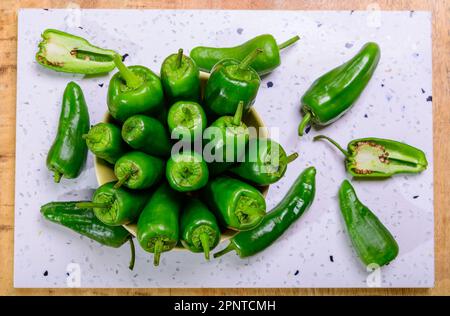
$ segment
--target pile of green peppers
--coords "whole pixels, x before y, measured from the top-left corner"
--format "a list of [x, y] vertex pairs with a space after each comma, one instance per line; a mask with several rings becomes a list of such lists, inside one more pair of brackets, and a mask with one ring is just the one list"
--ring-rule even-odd
[[[215, 253], [215, 258], [233, 250], [242, 258], [254, 255], [272, 245], [313, 204], [316, 188], [316, 168], [306, 168], [296, 179], [287, 193], [270, 212], [266, 212], [266, 202], [262, 192], [265, 187], [278, 181], [285, 175], [288, 165], [298, 157], [298, 153], [287, 154], [283, 147], [273, 139], [253, 137], [242, 119], [254, 104], [261, 82], [260, 75], [266, 75], [280, 65], [280, 51], [299, 40], [296, 36], [278, 45], [272, 35], [260, 35], [236, 47], [218, 48], [199, 46], [191, 50], [189, 57], [181, 49], [164, 60], [158, 75], [147, 67], [139, 65], [127, 66], [116, 52], [94, 46], [84, 39], [56, 30], [45, 30], [36, 61], [45, 67], [58, 71], [88, 74], [100, 74], [118, 68], [109, 83], [106, 102], [112, 121], [90, 126], [88, 108], [81, 88], [74, 82], [69, 83], [64, 92], [57, 135], [47, 157], [47, 165], [57, 183], [63, 178], [72, 179], [80, 175], [89, 150], [112, 167], [117, 180], [103, 184], [94, 192], [91, 201], [52, 202], [42, 206], [41, 211], [44, 217], [108, 246], [119, 247], [127, 241], [131, 242], [132, 257], [130, 268], [134, 267], [134, 246], [131, 235], [121, 226], [137, 223], [137, 240], [143, 249], [153, 254], [154, 266], [159, 265], [162, 253], [179, 246], [210, 259], [210, 253], [219, 243], [224, 229], [236, 231], [227, 247]], [[351, 59], [316, 79], [301, 98], [301, 109], [304, 115], [297, 132], [302, 136], [307, 125], [312, 124], [325, 126], [334, 122], [351, 109], [373, 76], [380, 58], [380, 47], [375, 43], [367, 43]], [[426, 156], [420, 149], [394, 140], [369, 137], [356, 139], [350, 142], [346, 150], [330, 137], [318, 134], [313, 140], [326, 139], [344, 154], [346, 171], [355, 178], [383, 179], [401, 173], [419, 173], [428, 167]], [[340, 209], [351, 241], [363, 264], [383, 266], [396, 258], [400, 249], [393, 236], [370, 209], [360, 202], [351, 183], [344, 179], [338, 193]], [[211, 72], [205, 87], [201, 89], [200, 70]], [[209, 140], [199, 148], [194, 145], [203, 140]]]

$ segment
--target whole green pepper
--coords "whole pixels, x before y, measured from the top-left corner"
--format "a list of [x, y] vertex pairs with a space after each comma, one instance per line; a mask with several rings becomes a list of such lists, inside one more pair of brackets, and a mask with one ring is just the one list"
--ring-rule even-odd
[[201, 201], [197, 199], [189, 199], [181, 214], [180, 223], [181, 242], [183, 246], [193, 252], [204, 252], [205, 258], [209, 261], [209, 252], [216, 247], [220, 240], [221, 232], [215, 217]]
[[50, 221], [66, 227], [80, 234], [98, 242], [103, 245], [116, 248], [121, 246], [129, 240], [131, 249], [131, 258], [129, 268], [133, 270], [135, 259], [135, 250], [132, 236], [123, 226], [114, 226], [106, 225], [98, 219], [90, 208], [80, 208], [76, 206], [80, 201], [70, 201], [66, 202], [51, 202], [41, 206], [40, 211], [44, 218]]
[[208, 115], [214, 115], [219, 116], [228, 115], [232, 115], [236, 112], [238, 104], [241, 100], [244, 104], [244, 114], [253, 105], [260, 85], [260, 78], [257, 72], [248, 65], [263, 51], [260, 49], [255, 49], [241, 61], [234, 59], [226, 59], [222, 60], [215, 65], [207, 82], [205, 90], [205, 109]]
[[87, 133], [90, 127], [89, 114], [82, 90], [75, 82], [69, 82], [65, 89], [62, 102], [62, 107], [60, 115], [57, 135], [48, 153], [46, 163], [49, 170], [54, 172], [54, 182], [59, 183], [62, 176], [69, 179], [78, 177], [86, 161], [87, 155], [87, 146], [82, 136], [83, 134]]
[[176, 192], [170, 188], [167, 183], [163, 183], [153, 194], [142, 212], [137, 224], [137, 238], [142, 248], [146, 251], [154, 253], [154, 265], [158, 267], [161, 253], [173, 249], [177, 244], [179, 236], [179, 226], [180, 198]]
[[81, 202], [77, 204], [77, 207], [82, 208], [92, 208], [97, 218], [104, 223], [108, 225], [115, 226], [125, 225], [135, 222], [139, 216], [148, 199], [148, 192], [142, 191], [132, 191], [125, 188], [115, 188], [115, 181], [103, 184], [95, 191], [91, 202]]
[[199, 46], [191, 50], [190, 57], [194, 60], [201, 70], [206, 71], [210, 71], [219, 60], [231, 58], [239, 60], [242, 60], [251, 52], [258, 48], [262, 49], [263, 53], [256, 58], [251, 64], [251, 67], [257, 71], [261, 75], [267, 74], [280, 65], [280, 50], [281, 50], [291, 45], [300, 39], [298, 35], [279, 45], [276, 42], [273, 36], [269, 34], [262, 34], [238, 46], [223, 48], [219, 48]]
[[160, 159], [144, 153], [136, 151], [132, 151], [127, 153], [118, 160], [117, 161], [114, 167], [114, 172], [118, 180], [114, 188], [118, 188], [124, 185], [131, 189], [146, 189], [157, 183], [162, 177], [164, 170], [164, 162]]
[[340, 208], [352, 243], [359, 257], [366, 267], [374, 263], [380, 267], [395, 259], [398, 254], [399, 248], [397, 243], [389, 231], [369, 209], [359, 201], [354, 189], [348, 180], [344, 180], [339, 190], [339, 198]]
[[302, 97], [301, 102], [302, 110], [305, 114], [299, 126], [298, 132], [301, 137], [306, 126], [311, 122], [317, 125], [327, 125], [335, 121], [348, 111], [360, 95], [371, 78], [378, 64], [380, 57], [380, 51], [379, 47], [376, 43], [370, 42], [363, 46], [361, 50], [350, 60], [338, 67], [331, 70], [315, 80]]
[[119, 54], [114, 57], [114, 62], [119, 71], [110, 80], [107, 96], [107, 103], [110, 114], [118, 121], [123, 122], [131, 116], [138, 114], [156, 115], [164, 108], [164, 97], [162, 85], [158, 76], [149, 69], [143, 66], [134, 66], [126, 67], [123, 63]]
[[209, 207], [214, 213], [224, 227], [238, 231], [249, 230], [259, 225], [265, 216], [266, 209], [266, 205], [264, 197], [257, 189], [246, 183], [239, 180], [224, 176], [221, 176], [209, 181], [202, 193], [202, 197]]
[[39, 44], [39, 50], [36, 55], [36, 61], [41, 65], [45, 67], [56, 71], [92, 75], [107, 73], [113, 70], [115, 66], [113, 59], [117, 53], [113, 50], [103, 49], [90, 44], [86, 39], [68, 33], [53, 29], [46, 29], [42, 34], [42, 40]]
[[170, 107], [167, 119], [169, 130], [172, 136], [192, 141], [201, 138], [206, 127], [207, 121], [205, 113], [200, 104], [190, 101], [178, 101]]
[[424, 152], [417, 148], [397, 141], [387, 139], [373, 138], [366, 138], [356, 139], [350, 142], [347, 147], [347, 151], [343, 149], [340, 145], [330, 138], [323, 135], [314, 136], [314, 141], [321, 139], [326, 139], [339, 149], [346, 157], [345, 162], [347, 171], [355, 178], [387, 178], [398, 173], [419, 173], [427, 168], [428, 163]]
[[163, 124], [157, 119], [143, 115], [135, 115], [128, 118], [124, 123], [122, 127], [122, 138], [133, 148], [151, 155], [166, 157], [170, 155], [171, 147], [169, 136], [167, 131]]
[[88, 133], [83, 135], [83, 139], [85, 139], [87, 146], [92, 153], [96, 156], [106, 161], [111, 164], [113, 164], [122, 156], [126, 153], [127, 147], [125, 143], [122, 139], [120, 129], [116, 125], [109, 123], [98, 123], [91, 128]]
[[172, 155], [167, 162], [166, 171], [166, 177], [172, 189], [182, 192], [186, 192], [198, 190], [204, 187], [208, 181], [209, 173], [205, 162], [200, 154], [193, 151], [185, 151], [185, 152]]
[[200, 99], [200, 73], [198, 68], [193, 60], [187, 56], [183, 55], [183, 49], [179, 49], [178, 53], [170, 55], [163, 61], [160, 72], [162, 85], [166, 96], [172, 103], [178, 101], [193, 101], [198, 102]]
[[242, 122], [243, 106], [243, 102], [240, 100], [234, 116], [222, 116], [215, 121], [205, 130], [204, 139], [209, 141], [204, 148], [204, 152], [208, 162], [211, 175], [217, 175], [223, 172], [238, 162], [240, 158], [244, 155], [247, 142], [248, 143], [250, 134], [249, 130], [244, 122]]
[[269, 185], [278, 181], [283, 177], [287, 169], [287, 165], [298, 157], [298, 153], [294, 153], [288, 156], [282, 146], [273, 140], [257, 138], [249, 141], [248, 149], [246, 150], [244, 160], [238, 165], [230, 170], [234, 174], [257, 185]]
[[254, 255], [259, 252], [264, 250], [277, 240], [291, 225], [297, 221], [310, 206], [314, 200], [315, 192], [315, 181], [316, 169], [313, 167], [309, 167], [300, 174], [282, 200], [266, 215], [262, 221], [256, 228], [246, 231], [240, 232], [231, 238], [229, 245], [222, 250], [214, 254], [215, 259], [233, 250], [242, 258]]

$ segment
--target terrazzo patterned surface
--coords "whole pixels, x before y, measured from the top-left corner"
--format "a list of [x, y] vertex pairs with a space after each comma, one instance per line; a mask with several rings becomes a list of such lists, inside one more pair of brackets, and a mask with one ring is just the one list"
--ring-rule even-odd
[[[433, 175], [431, 62], [431, 16], [429, 12], [369, 12], [349, 11], [331, 12], [275, 11], [209, 11], [43, 10], [32, 9], [19, 11], [16, 173], [14, 287], [191, 287], [433, 287], [434, 281]], [[280, 42], [296, 34], [303, 39], [282, 53], [282, 65], [271, 74], [263, 78], [255, 106], [268, 127], [280, 127], [279, 139], [288, 152], [298, 151], [301, 157], [291, 164], [285, 177], [271, 188], [267, 198], [268, 210], [279, 201], [301, 170], [310, 165], [317, 166], [317, 196], [312, 207], [274, 246], [251, 258], [243, 260], [232, 254], [206, 263], [201, 255], [178, 251], [163, 254], [160, 267], [153, 268], [151, 255], [138, 248], [135, 271], [128, 270], [129, 250], [126, 245], [119, 249], [105, 247], [42, 219], [38, 207], [48, 201], [89, 199], [97, 185], [91, 154], [84, 171], [78, 179], [54, 184], [45, 164], [45, 157], [55, 134], [63, 90], [69, 80], [74, 80], [83, 88], [93, 124], [101, 119], [106, 109], [106, 92], [110, 76], [91, 78], [57, 73], [41, 68], [33, 59], [41, 31], [47, 28], [56, 28], [85, 37], [97, 45], [114, 49], [127, 55], [126, 64], [144, 64], [157, 72], [164, 57], [182, 47], [187, 51], [195, 45], [234, 45], [262, 33], [272, 33]], [[344, 170], [342, 156], [325, 142], [313, 143], [311, 138], [319, 132], [331, 136], [344, 145], [353, 138], [372, 136], [398, 139], [423, 149], [429, 159], [429, 168], [420, 175], [401, 175], [385, 181], [353, 181], [358, 195], [393, 233], [400, 246], [399, 257], [376, 275], [367, 273], [353, 251], [340, 215], [337, 197], [338, 185], [348, 176]], [[367, 88], [352, 110], [333, 125], [318, 130], [314, 127], [301, 139], [297, 138], [296, 129], [301, 116], [298, 110], [300, 97], [314, 79], [327, 70], [349, 59], [366, 41], [375, 41], [380, 44], [382, 55], [379, 66]]]

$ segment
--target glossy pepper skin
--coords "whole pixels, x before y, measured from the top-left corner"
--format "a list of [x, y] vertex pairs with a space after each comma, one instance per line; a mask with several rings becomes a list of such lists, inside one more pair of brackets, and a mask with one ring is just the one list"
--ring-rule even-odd
[[122, 137], [128, 145], [137, 150], [147, 153], [147, 154], [162, 157], [167, 157], [170, 155], [171, 147], [168, 131], [160, 121], [154, 118], [143, 115], [135, 115], [128, 118], [124, 123], [122, 127]]
[[225, 171], [238, 162], [241, 157], [245, 154], [245, 148], [249, 140], [249, 136], [250, 134], [248, 128], [244, 122], [242, 122], [243, 108], [243, 102], [241, 101], [238, 105], [236, 112], [233, 116], [224, 116], [220, 117], [209, 126], [205, 131], [204, 138], [209, 141], [204, 148], [204, 153], [209, 158], [205, 161], [209, 163], [208, 167], [211, 175], [217, 175]]
[[131, 189], [145, 189], [150, 187], [157, 183], [161, 179], [164, 172], [164, 163], [162, 159], [137, 151], [133, 151], [127, 153], [118, 160], [117, 161], [114, 167], [114, 172], [118, 180], [115, 186], [117, 188], [123, 185]]
[[117, 226], [129, 224], [136, 221], [147, 201], [149, 196], [148, 192], [142, 191], [134, 191], [123, 188], [115, 188], [115, 181], [103, 184], [95, 191], [91, 202], [84, 202], [77, 204], [78, 207], [83, 208], [92, 208], [97, 218], [105, 224], [113, 226]]
[[90, 127], [89, 115], [83, 92], [79, 86], [73, 82], [69, 82], [65, 89], [62, 102], [62, 106], [58, 128], [57, 135], [48, 153], [46, 163], [49, 170], [54, 172], [54, 181], [59, 184], [61, 177], [69, 179], [76, 178], [80, 174], [82, 169], [85, 164], [87, 156], [87, 146], [82, 135], [87, 133]]
[[198, 68], [193, 60], [187, 56], [183, 55], [183, 50], [179, 49], [178, 53], [170, 55], [163, 61], [160, 72], [162, 85], [166, 96], [170, 101], [172, 103], [179, 101], [191, 101], [198, 102], [200, 99], [200, 73]]
[[95, 75], [107, 73], [113, 70], [115, 66], [113, 59], [117, 53], [115, 51], [97, 47], [91, 44], [84, 38], [61, 31], [53, 29], [46, 29], [42, 34], [42, 40], [39, 44], [39, 50], [36, 55], [36, 61], [44, 67], [60, 72], [76, 73], [90, 75]]
[[149, 69], [143, 66], [133, 66], [127, 67], [122, 63], [121, 56], [117, 55], [113, 58], [116, 66], [119, 70], [110, 80], [107, 96], [107, 103], [110, 114], [119, 122], [123, 122], [128, 118], [137, 114], [156, 115], [163, 110], [164, 102], [164, 97], [162, 85], [159, 77]]
[[350, 109], [367, 85], [373, 74], [378, 64], [380, 57], [380, 48], [376, 43], [370, 42], [363, 46], [359, 52], [350, 60], [338, 67], [331, 70], [320, 77], [314, 82], [301, 98], [301, 105], [304, 116], [299, 126], [298, 132], [301, 137], [305, 128], [310, 123], [324, 126], [332, 123], [338, 119]]
[[142, 212], [137, 224], [137, 238], [142, 248], [146, 251], [154, 253], [154, 265], [158, 267], [161, 253], [173, 249], [177, 244], [179, 237], [179, 217], [181, 200], [176, 191], [172, 190], [167, 183], [163, 183], [153, 194]]
[[249, 54], [257, 48], [263, 49], [263, 53], [258, 56], [251, 64], [251, 67], [257, 71], [261, 75], [267, 74], [280, 65], [280, 50], [284, 49], [299, 40], [299, 36], [296, 36], [279, 45], [276, 42], [275, 38], [269, 34], [263, 34], [249, 40], [238, 46], [232, 47], [221, 48], [198, 46], [191, 51], [190, 56], [196, 63], [201, 70], [206, 71], [211, 71], [216, 63], [224, 59], [233, 58], [241, 61]]
[[225, 176], [221, 176], [209, 181], [202, 193], [203, 199], [223, 226], [233, 230], [241, 231], [245, 230], [249, 230], [259, 225], [265, 216], [266, 209], [266, 205], [264, 197], [257, 189], [246, 183], [230, 177]]
[[171, 106], [168, 113], [167, 118], [168, 127], [173, 139], [177, 138], [182, 140], [193, 141], [202, 137], [207, 123], [207, 119], [204, 111], [201, 105], [196, 102], [188, 101], [178, 101]]
[[387, 178], [399, 173], [418, 173], [426, 169], [428, 164], [426, 157], [423, 151], [410, 145], [393, 140], [369, 137], [352, 140], [347, 147], [347, 151], [343, 149], [340, 145], [330, 138], [323, 135], [314, 136], [314, 141], [322, 139], [326, 139], [339, 149], [346, 157], [345, 161], [346, 169], [354, 178]]
[[173, 154], [167, 162], [166, 169], [166, 177], [168, 182], [172, 189], [181, 192], [195, 191], [200, 189], [205, 186], [209, 178], [209, 173], [208, 168], [201, 155], [193, 151], [184, 151], [186, 152]]
[[258, 185], [269, 185], [278, 181], [283, 177], [287, 169], [287, 165], [298, 157], [298, 153], [294, 153], [288, 156], [282, 146], [272, 139], [265, 139], [257, 138], [249, 141], [249, 145], [245, 153], [245, 157], [241, 163], [230, 170], [233, 173], [246, 180]]
[[215, 258], [234, 250], [242, 258], [252, 256], [265, 249], [275, 242], [292, 224], [296, 222], [311, 205], [314, 199], [315, 193], [315, 181], [316, 169], [313, 167], [309, 167], [300, 174], [282, 200], [266, 215], [262, 221], [256, 228], [246, 231], [240, 232], [232, 237], [228, 246], [214, 255]]
[[204, 252], [205, 259], [209, 261], [209, 252], [217, 246], [220, 240], [221, 232], [215, 217], [201, 201], [197, 199], [190, 198], [184, 205], [185, 205], [181, 214], [180, 223], [180, 240], [183, 246], [193, 252]]
[[257, 72], [248, 65], [263, 51], [260, 48], [253, 51], [241, 61], [234, 59], [226, 59], [222, 60], [215, 65], [207, 82], [205, 90], [205, 110], [207, 114], [213, 116], [234, 115], [241, 100], [244, 104], [244, 114], [253, 105], [260, 85], [260, 78]]
[[96, 156], [106, 161], [111, 164], [113, 164], [122, 156], [127, 152], [128, 148], [125, 142], [122, 140], [120, 128], [113, 124], [109, 123], [98, 123], [91, 128], [88, 133], [83, 135], [83, 139], [85, 139], [87, 146], [92, 153]]
[[341, 211], [352, 243], [359, 257], [365, 266], [375, 264], [381, 267], [395, 259], [398, 255], [399, 249], [398, 245], [393, 236], [374, 214], [363, 204], [359, 200], [352, 186], [349, 181], [344, 180], [339, 190], [339, 202]]
[[106, 225], [98, 219], [90, 208], [80, 208], [76, 205], [84, 201], [68, 201], [66, 202], [51, 202], [41, 206], [40, 211], [43, 217], [50, 221], [66, 227], [80, 234], [98, 242], [103, 245], [116, 248], [121, 246], [128, 241], [130, 242], [131, 254], [131, 260], [129, 265], [129, 269], [133, 270], [135, 259], [135, 250], [132, 236], [123, 226], [114, 226]]

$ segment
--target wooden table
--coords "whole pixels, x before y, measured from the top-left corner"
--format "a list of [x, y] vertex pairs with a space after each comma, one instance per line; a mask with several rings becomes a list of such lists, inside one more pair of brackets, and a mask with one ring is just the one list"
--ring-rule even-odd
[[17, 12], [19, 8], [64, 8], [69, 3], [77, 3], [82, 8], [115, 8], [194, 9], [198, 8], [217, 9], [345, 10], [364, 10], [375, 0], [359, 0], [337, 1], [311, 0], [307, 1], [293, 0], [265, 0], [260, 1], [242, 0], [236, 2], [227, 0], [154, 0], [150, 1], [100, 0], [74, 0], [70, 1], [50, 0], [1, 0], [0, 5], [0, 187], [0, 295], [49, 295], [53, 294], [64, 295], [390, 295], [450, 295], [450, 167], [445, 164], [450, 155], [450, 58], [450, 32], [449, 24], [450, 6], [447, 0], [428, 0], [401, 1], [377, 0], [381, 10], [425, 10], [432, 11], [433, 19], [433, 91], [434, 139], [435, 252], [436, 268], [436, 285], [434, 289], [156, 289], [13, 289], [14, 188], [15, 162], [16, 65], [17, 45]]

